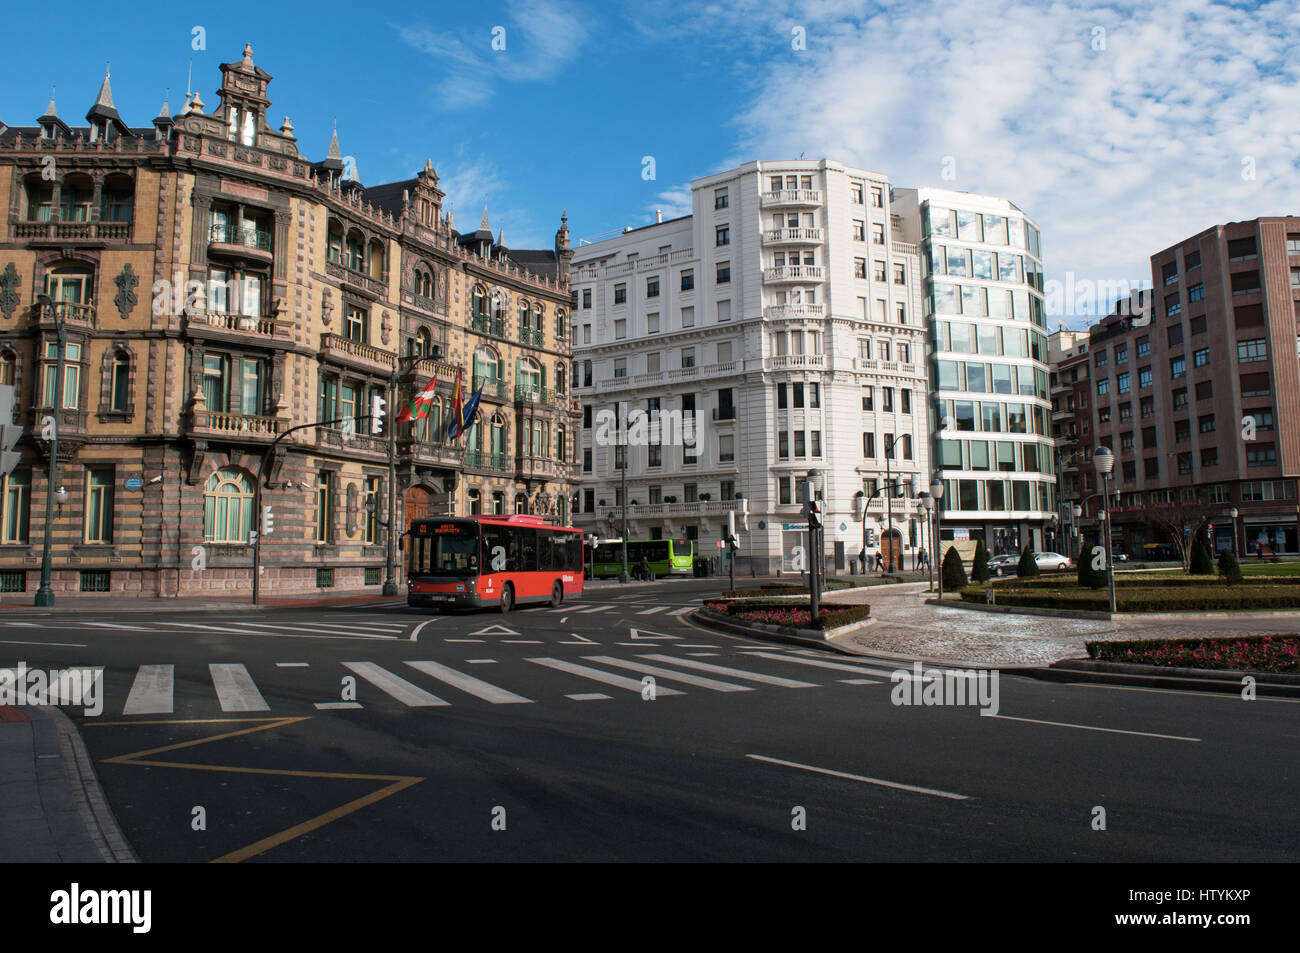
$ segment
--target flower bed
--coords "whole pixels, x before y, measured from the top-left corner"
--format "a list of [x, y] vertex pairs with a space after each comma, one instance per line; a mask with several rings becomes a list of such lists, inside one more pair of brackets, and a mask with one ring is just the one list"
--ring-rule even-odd
[[1086, 642], [1090, 658], [1113, 662], [1190, 668], [1300, 673], [1300, 635], [1288, 634], [1215, 639], [1142, 640], [1126, 642]]
[[793, 628], [824, 629], [845, 625], [868, 618], [870, 611], [869, 605], [821, 605], [818, 620], [812, 620], [811, 607], [808, 602], [783, 602], [736, 599], [706, 600], [705, 608], [725, 614], [740, 621]]

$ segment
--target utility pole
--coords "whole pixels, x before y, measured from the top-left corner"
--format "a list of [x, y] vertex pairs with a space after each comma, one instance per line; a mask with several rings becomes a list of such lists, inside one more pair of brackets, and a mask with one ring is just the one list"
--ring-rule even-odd
[[52, 607], [54, 603], [51, 581], [51, 547], [57, 466], [59, 435], [61, 427], [62, 400], [64, 384], [64, 368], [66, 345], [66, 328], [62, 314], [48, 294], [37, 295], [37, 305], [43, 310], [48, 308], [56, 323], [57, 345], [57, 358], [52, 430], [49, 448], [49, 460], [40, 583], [33, 603], [38, 607]]

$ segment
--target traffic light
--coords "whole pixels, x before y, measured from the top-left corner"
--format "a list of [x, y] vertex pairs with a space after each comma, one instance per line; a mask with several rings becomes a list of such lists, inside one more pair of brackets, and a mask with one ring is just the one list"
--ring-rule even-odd
[[818, 501], [814, 500], [804, 504], [803, 513], [808, 519], [811, 527], [816, 528], [820, 528], [822, 513], [821, 508], [822, 504]]
[[385, 415], [386, 399], [380, 394], [372, 394], [371, 421], [371, 433], [376, 435], [383, 433], [384, 419]]
[[14, 412], [15, 392], [13, 385], [0, 384], [0, 474], [9, 475], [21, 460], [21, 453], [13, 449], [23, 433], [23, 428], [13, 423]]

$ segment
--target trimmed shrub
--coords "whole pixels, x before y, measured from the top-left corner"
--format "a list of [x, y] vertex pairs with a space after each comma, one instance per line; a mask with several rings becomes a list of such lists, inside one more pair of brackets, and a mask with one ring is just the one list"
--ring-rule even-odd
[[1212, 575], [1216, 572], [1213, 559], [1204, 541], [1198, 538], [1194, 545], [1191, 557], [1189, 571], [1190, 575]]
[[1125, 642], [1087, 642], [1086, 647], [1091, 658], [1106, 661], [1163, 666], [1224, 670], [1252, 670], [1274, 672], [1300, 672], [1300, 635], [1283, 635], [1243, 636], [1215, 639], [1138, 640]]
[[1104, 553], [1099, 547], [1095, 547], [1089, 543], [1084, 543], [1081, 547], [1077, 561], [1077, 578], [1080, 586], [1095, 590], [1107, 586], [1107, 577], [1103, 561], [1102, 568], [1094, 568], [1094, 563], [1104, 560]]
[[1238, 560], [1231, 550], [1225, 550], [1220, 557], [1218, 564], [1219, 573], [1228, 586], [1242, 583], [1244, 579]]
[[941, 570], [943, 585], [948, 591], [955, 592], [967, 587], [968, 581], [963, 562], [955, 547], [949, 547], [943, 559]]
[[[1245, 611], [1300, 608], [1300, 588], [1258, 587], [1237, 586], [1230, 590], [1209, 580], [1201, 587], [1117, 588], [1117, 609], [1121, 612], [1178, 612], [1207, 610], [1228, 611]], [[1058, 589], [998, 589], [996, 602], [1000, 605], [1069, 610], [1109, 611], [1108, 592], [1071, 587]], [[984, 603], [984, 590], [971, 587], [961, 591], [965, 602]]]
[[978, 540], [974, 557], [971, 578], [975, 582], [985, 582], [989, 580], [991, 575], [988, 565], [988, 556], [987, 551], [982, 540]]
[[870, 615], [870, 606], [866, 604], [840, 605], [822, 603], [818, 620], [811, 619], [811, 607], [809, 602], [782, 602], [759, 599], [742, 599], [738, 600], [705, 600], [705, 608], [724, 613], [738, 620], [772, 625], [802, 628], [828, 629], [867, 619]]
[[1017, 574], [1020, 578], [1028, 578], [1040, 576], [1040, 571], [1029, 547], [1027, 545], [1022, 551], [1018, 565]]

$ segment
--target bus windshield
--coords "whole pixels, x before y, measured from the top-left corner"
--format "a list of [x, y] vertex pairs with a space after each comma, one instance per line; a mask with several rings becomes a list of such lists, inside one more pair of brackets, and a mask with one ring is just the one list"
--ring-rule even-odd
[[477, 523], [456, 521], [428, 523], [421, 531], [411, 535], [411, 555], [410, 570], [412, 574], [469, 576], [478, 574], [478, 564], [480, 527]]

